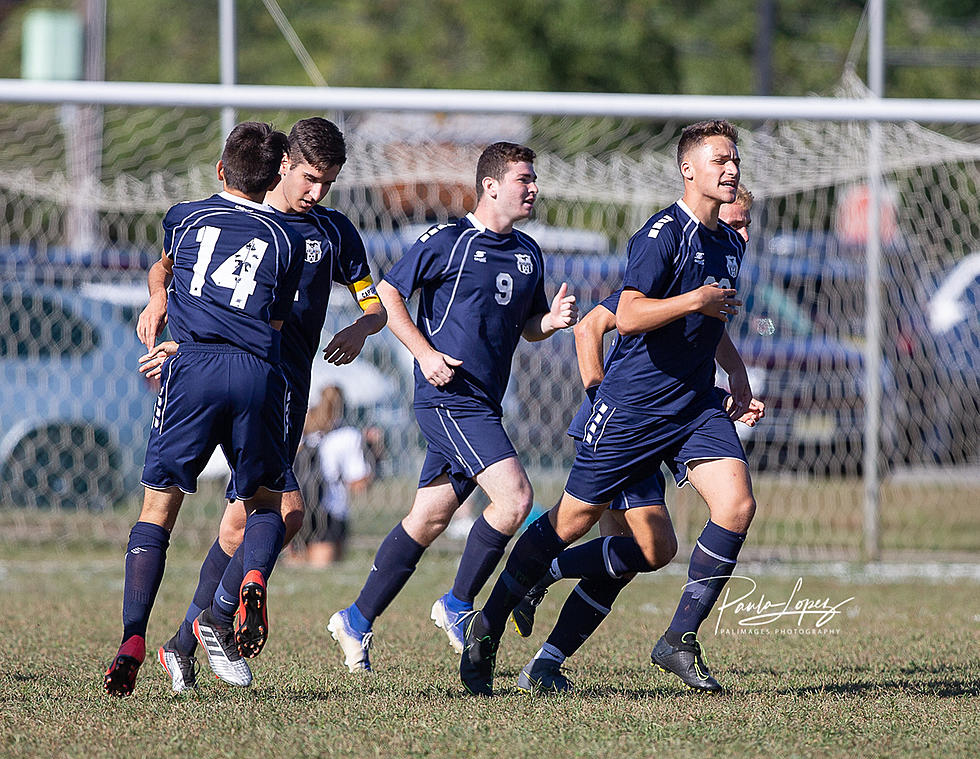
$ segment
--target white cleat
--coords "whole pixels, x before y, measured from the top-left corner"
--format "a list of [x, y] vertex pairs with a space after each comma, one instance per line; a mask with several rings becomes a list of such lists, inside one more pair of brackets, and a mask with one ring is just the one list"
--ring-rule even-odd
[[462, 654], [465, 643], [462, 621], [468, 612], [455, 613], [446, 606], [446, 596], [444, 595], [435, 601], [431, 609], [430, 617], [437, 627], [445, 631], [451, 645], [457, 654]]
[[207, 654], [209, 665], [216, 677], [232, 685], [243, 687], [249, 686], [252, 681], [252, 674], [246, 662], [239, 652], [233, 629], [230, 625], [226, 627], [217, 623], [211, 614], [210, 609], [206, 609], [195, 619], [193, 627], [195, 636]]
[[342, 648], [345, 656], [345, 662], [351, 673], [372, 671], [369, 658], [369, 651], [373, 634], [372, 632], [361, 634], [350, 625], [347, 608], [333, 614], [328, 622], [327, 629]]

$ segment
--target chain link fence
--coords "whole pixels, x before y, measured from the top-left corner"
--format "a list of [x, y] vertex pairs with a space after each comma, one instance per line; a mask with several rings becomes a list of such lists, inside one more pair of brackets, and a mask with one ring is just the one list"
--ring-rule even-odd
[[[730, 329], [746, 360], [756, 393], [767, 403], [767, 418], [756, 430], [743, 429], [760, 505], [752, 546], [762, 554], [814, 557], [858, 556], [861, 551], [865, 415], [869, 381], [880, 387], [880, 536], [884, 551], [980, 552], [980, 408], [980, 145], [967, 125], [883, 124], [881, 223], [881, 367], [875, 378], [865, 368], [868, 126], [860, 122], [763, 122], [740, 125], [744, 183], [754, 194], [752, 238], [740, 281], [746, 307]], [[29, 539], [117, 538], [134, 520], [140, 500], [139, 475], [156, 389], [137, 373], [136, 319], [146, 300], [145, 272], [161, 251], [161, 217], [172, 203], [218, 191], [214, 168], [222, 143], [217, 109], [7, 104], [0, 111], [0, 517], [0, 543]], [[362, 112], [328, 113], [348, 134], [349, 161], [327, 203], [346, 212], [361, 231], [377, 278], [429, 224], [462, 215], [474, 205], [474, 164], [483, 146], [499, 138], [523, 142], [536, 149], [541, 194], [529, 230], [545, 249], [548, 294], [566, 280], [585, 311], [620, 285], [627, 238], [652, 212], [676, 199], [681, 190], [673, 153], [681, 124], [631, 118]], [[349, 423], [377, 429], [383, 446], [374, 487], [355, 501], [353, 532], [368, 537], [383, 534], [409, 506], [424, 448], [411, 412], [412, 358], [388, 331], [369, 339], [362, 356], [348, 368], [316, 363], [313, 391], [334, 382], [346, 392]], [[549, 506], [560, 493], [573, 451], [563, 431], [582, 397], [571, 333], [519, 347], [505, 404], [505, 424], [531, 475], [540, 505]], [[219, 468], [186, 503], [178, 532], [204, 544], [216, 528], [224, 484]], [[695, 494], [674, 491], [669, 497], [681, 535], [695, 535], [706, 515]], [[323, 341], [358, 314], [347, 293], [335, 292]], [[271, 121], [284, 130], [308, 112], [239, 112], [239, 118]], [[861, 96], [859, 83], [850, 82], [842, 94]]]

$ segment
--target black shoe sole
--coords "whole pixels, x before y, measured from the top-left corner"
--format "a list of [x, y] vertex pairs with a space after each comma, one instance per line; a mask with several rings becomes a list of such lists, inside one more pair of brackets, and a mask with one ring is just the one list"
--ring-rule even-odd
[[268, 633], [267, 617], [265, 611], [265, 604], [266, 590], [260, 583], [249, 583], [241, 588], [241, 608], [243, 613], [235, 631], [235, 638], [239, 652], [243, 658], [254, 658], [260, 653], [266, 642]]
[[118, 697], [126, 697], [133, 693], [138, 672], [141, 662], [135, 658], [127, 655], [118, 655], [104, 677], [104, 685], [106, 692], [110, 695]]
[[683, 684], [691, 690], [701, 693], [707, 693], [714, 694], [723, 693], [724, 689], [719, 685], [717, 688], [713, 687], [707, 687], [700, 685], [693, 685], [675, 672], [656, 661], [651, 660], [651, 666], [658, 668], [664, 672], [677, 678]]

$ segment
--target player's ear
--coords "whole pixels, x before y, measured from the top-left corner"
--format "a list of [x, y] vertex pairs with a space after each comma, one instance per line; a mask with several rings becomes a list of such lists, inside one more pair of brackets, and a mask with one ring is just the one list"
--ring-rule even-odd
[[680, 167], [681, 173], [684, 179], [689, 181], [694, 179], [694, 173], [693, 166], [690, 160], [685, 159], [681, 162]]
[[289, 159], [288, 153], [284, 153], [281, 162], [280, 171], [280, 175], [284, 176], [288, 169], [290, 164]]
[[216, 165], [217, 178], [223, 183], [225, 179], [224, 172], [223, 162], [219, 159]]
[[484, 194], [488, 195], [493, 198], [497, 198], [497, 190], [498, 182], [492, 177], [487, 176], [482, 179], [482, 183]]

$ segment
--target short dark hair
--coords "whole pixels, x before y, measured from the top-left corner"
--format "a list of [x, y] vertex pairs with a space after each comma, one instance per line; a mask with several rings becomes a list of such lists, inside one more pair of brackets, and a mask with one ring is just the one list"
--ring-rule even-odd
[[343, 166], [347, 159], [345, 139], [342, 132], [332, 121], [319, 117], [313, 117], [297, 121], [290, 131], [288, 139], [289, 144], [288, 155], [292, 163], [303, 162], [320, 171], [324, 171], [332, 166]]
[[287, 150], [288, 144], [286, 135], [269, 124], [258, 122], [242, 122], [233, 129], [226, 140], [221, 158], [224, 170], [224, 180], [228, 187], [253, 195], [263, 192], [273, 184], [279, 171], [282, 159]]
[[477, 163], [476, 180], [477, 199], [483, 195], [483, 178], [490, 177], [498, 181], [503, 178], [507, 171], [508, 164], [522, 162], [532, 163], [536, 156], [535, 152], [528, 147], [510, 142], [497, 142], [488, 146], [482, 153]]
[[677, 164], [679, 169], [690, 150], [704, 142], [707, 138], [715, 136], [722, 136], [727, 138], [737, 145], [738, 141], [738, 133], [735, 127], [729, 122], [725, 120], [710, 120], [689, 125], [683, 129], [677, 148]]

